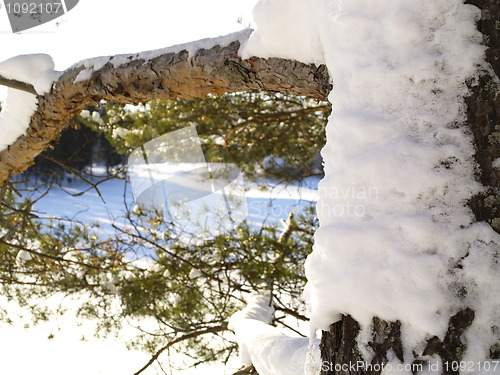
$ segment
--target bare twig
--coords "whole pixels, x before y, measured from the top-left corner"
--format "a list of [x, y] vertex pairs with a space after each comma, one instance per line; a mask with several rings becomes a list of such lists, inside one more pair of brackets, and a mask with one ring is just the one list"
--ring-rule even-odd
[[33, 85], [23, 82], [17, 80], [9, 79], [0, 75], [0, 85], [7, 86], [7, 87], [26, 92], [31, 94], [36, 95], [38, 94], [35, 89]]
[[193, 338], [206, 334], [212, 333], [216, 333], [228, 330], [227, 325], [222, 325], [213, 327], [202, 330], [192, 332], [179, 337], [171, 341], [157, 351], [145, 365], [139, 370], [132, 375], [139, 375], [155, 362], [163, 352], [172, 346], [180, 342]]
[[65, 259], [62, 257], [54, 256], [47, 254], [31, 249], [27, 248], [27, 247], [6, 241], [0, 237], [0, 244], [14, 248], [14, 249], [23, 250], [31, 254], [56, 261], [74, 264], [90, 268], [100, 270], [105, 269], [94, 265], [81, 262], [70, 259]]
[[276, 322], [278, 322], [286, 328], [292, 331], [302, 337], [308, 337], [296, 329], [285, 323], [283, 321], [284, 316], [283, 316], [280, 318], [276, 319]]
[[76, 197], [80, 196], [84, 194], [89, 190], [94, 189], [100, 198], [103, 203], [106, 203], [98, 187], [99, 184], [107, 180], [103, 180], [96, 183], [91, 182], [90, 180], [86, 178], [76, 169], [56, 159], [44, 154], [43, 157], [53, 162], [72, 173], [76, 177], [84, 182], [90, 186], [87, 190], [77, 193], [71, 195]]
[[274, 306], [274, 307], [276, 311], [280, 311], [284, 313], [292, 316], [296, 318], [297, 319], [304, 321], [308, 321], [311, 320], [307, 317], [293, 310], [275, 305]]

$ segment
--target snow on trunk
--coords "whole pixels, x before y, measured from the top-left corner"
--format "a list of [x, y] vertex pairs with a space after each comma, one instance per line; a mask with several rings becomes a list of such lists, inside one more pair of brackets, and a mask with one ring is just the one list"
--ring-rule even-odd
[[[489, 347], [497, 341], [491, 326], [500, 324], [498, 261], [495, 257], [500, 245], [500, 237], [486, 223], [476, 223], [466, 201], [482, 189], [475, 176], [473, 139], [466, 125], [464, 99], [468, 92], [465, 82], [474, 79], [485, 64], [482, 37], [474, 25], [480, 14], [478, 9], [459, 0], [308, 0], [262, 0], [254, 10], [257, 27], [242, 51], [242, 56], [279, 57], [326, 64], [333, 80], [333, 90], [329, 97], [333, 107], [327, 130], [327, 143], [322, 152], [325, 164], [325, 177], [319, 186], [320, 198], [317, 209], [321, 225], [315, 236], [315, 249], [307, 261], [308, 291], [312, 308], [312, 330], [326, 329], [343, 314], [349, 314], [361, 324], [362, 334], [368, 334], [374, 316], [390, 321], [401, 320], [405, 360], [413, 361], [412, 349], [421, 353], [427, 339], [435, 335], [443, 338], [450, 316], [466, 306], [475, 308], [475, 320], [465, 333], [467, 349], [464, 359], [482, 360], [488, 356]], [[371, 350], [360, 341], [360, 348], [368, 359]]]
[[[315, 363], [319, 361], [319, 340], [316, 340], [309, 345], [309, 338], [294, 338], [286, 336], [280, 332], [277, 328], [270, 325], [273, 319], [274, 310], [270, 305], [270, 295], [253, 295], [249, 299], [246, 307], [232, 316], [229, 322], [229, 328], [235, 332], [240, 352], [240, 360], [243, 365], [253, 365], [260, 375], [303, 375], [308, 368], [313, 370], [314, 366], [308, 366], [309, 363]], [[308, 357], [312, 357], [312, 361], [308, 361]]]
[[[0, 76], [9, 79], [15, 80], [33, 85], [37, 93], [41, 95], [49, 91], [53, 82], [60, 76], [60, 72], [54, 71], [54, 62], [50, 56], [43, 54], [35, 54], [31, 55], [23, 55], [14, 57], [0, 63]], [[0, 152], [11, 144], [20, 136], [24, 134], [29, 126], [31, 117], [36, 110], [38, 101], [35, 95], [14, 89], [8, 89], [7, 97], [0, 114]]]

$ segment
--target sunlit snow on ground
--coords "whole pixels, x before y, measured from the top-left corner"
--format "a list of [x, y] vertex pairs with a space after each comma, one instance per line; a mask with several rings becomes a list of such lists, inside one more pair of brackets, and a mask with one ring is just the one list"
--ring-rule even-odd
[[[54, 186], [45, 197], [36, 203], [34, 208], [45, 216], [63, 217], [90, 223], [98, 223], [104, 230], [112, 230], [111, 224], [122, 225], [124, 212], [133, 207], [133, 199], [130, 185], [123, 180], [113, 179], [98, 185], [99, 192], [94, 189], [89, 190], [89, 185], [78, 180], [71, 183], [62, 183], [60, 187]], [[312, 179], [303, 182], [302, 186], [282, 184], [273, 186], [272, 182], [267, 182], [269, 188], [265, 190], [255, 184], [246, 184], [250, 188], [245, 194], [248, 203], [248, 220], [258, 226], [262, 223], [271, 224], [281, 219], [286, 219], [291, 211], [299, 211], [317, 200], [317, 187], [318, 179]], [[100, 168], [94, 168], [93, 173], [97, 174], [105, 172]], [[87, 191], [81, 196], [71, 196], [82, 192]]]
[[[2, 324], [0, 344], [1, 374], [40, 374], [65, 375], [69, 373], [76, 375], [132, 375], [146, 364], [150, 358], [149, 354], [134, 350], [127, 350], [125, 341], [134, 334], [134, 328], [124, 326], [118, 337], [98, 338], [93, 337], [95, 327], [92, 322], [86, 322], [80, 326], [74, 317], [76, 312], [70, 311], [58, 319], [27, 328], [23, 327], [30, 319], [17, 319], [12, 326]], [[199, 373], [223, 375], [234, 373], [237, 364], [235, 359], [233, 366], [225, 368], [222, 364], [206, 365], [191, 369], [175, 372], [175, 374], [188, 375]], [[157, 366], [152, 366], [141, 374], [148, 375], [163, 374]], [[166, 354], [162, 359], [164, 369], [169, 371]], [[1, 298], [0, 306], [6, 307], [6, 300]], [[9, 310], [16, 310], [11, 303]]]
[[[29, 316], [16, 320], [12, 326], [2, 324], [1, 329], [0, 350], [2, 363], [0, 374], [39, 374], [66, 375], [69, 371], [74, 375], [123, 375], [136, 373], [149, 359], [150, 355], [144, 352], [127, 350], [126, 345], [127, 338], [132, 337], [135, 329], [126, 326], [118, 337], [94, 338], [94, 322], [76, 322], [74, 312], [70, 311], [58, 319], [32, 327], [25, 328], [25, 324], [30, 322]], [[65, 217], [87, 223], [97, 223], [104, 232], [112, 231], [112, 224], [122, 226], [127, 224], [122, 217], [127, 206], [131, 209], [134, 204], [130, 186], [125, 180], [113, 179], [98, 185], [99, 193], [94, 189], [88, 190], [90, 186], [73, 178], [72, 183], [65, 179], [61, 186], [55, 186], [40, 200], [35, 205], [35, 210], [47, 217]], [[249, 211], [248, 220], [256, 225], [276, 223], [279, 219], [286, 219], [292, 210], [299, 210], [317, 200], [317, 180], [306, 180], [301, 187], [290, 185], [273, 185], [269, 182], [269, 189], [264, 191], [254, 183], [246, 193]], [[230, 374], [236, 371], [239, 364], [236, 357], [227, 367], [219, 363], [181, 371], [172, 370], [174, 374], [189, 375], [202, 372], [206, 374]], [[142, 374], [146, 375], [162, 374], [160, 369], [152, 366]], [[15, 310], [15, 306], [7, 304], [6, 300], [0, 300], [0, 307]], [[95, 174], [104, 174], [104, 168], [96, 167], [91, 171]], [[82, 192], [86, 191], [82, 196], [71, 196]], [[167, 360], [167, 355], [160, 357], [163, 361]], [[31, 189], [37, 184], [30, 183]]]

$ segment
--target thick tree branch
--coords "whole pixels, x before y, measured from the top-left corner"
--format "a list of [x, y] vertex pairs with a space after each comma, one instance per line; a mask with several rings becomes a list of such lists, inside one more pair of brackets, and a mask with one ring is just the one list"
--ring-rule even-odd
[[210, 93], [215, 94], [258, 90], [288, 92], [313, 98], [325, 100], [331, 86], [326, 67], [303, 64], [296, 61], [274, 58], [269, 59], [253, 58], [242, 60], [238, 55], [240, 44], [237, 40], [226, 47], [216, 46], [210, 49], [200, 49], [191, 56], [186, 50], [175, 53], [167, 53], [146, 61], [138, 55], [132, 55], [121, 61], [128, 61], [115, 66], [111, 56], [105, 65], [87, 74], [79, 74], [85, 69], [85, 65], [77, 65], [67, 70], [53, 86], [51, 92], [39, 97], [38, 108], [32, 117], [28, 131], [0, 154], [0, 187], [4, 184], [10, 175], [21, 172], [32, 164], [35, 157], [47, 148], [49, 144], [57, 140], [69, 121], [88, 105], [95, 105], [101, 100], [119, 103], [135, 104], [157, 99], [194, 98], [203, 97]]

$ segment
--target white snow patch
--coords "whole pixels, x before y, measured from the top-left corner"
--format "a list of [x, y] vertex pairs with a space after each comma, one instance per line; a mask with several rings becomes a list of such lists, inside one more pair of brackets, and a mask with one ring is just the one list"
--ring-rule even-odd
[[473, 140], [465, 124], [464, 99], [469, 92], [464, 82], [478, 74], [478, 66], [485, 66], [482, 38], [475, 24], [480, 15], [479, 9], [460, 0], [342, 1], [262, 0], [253, 12], [258, 26], [242, 50], [241, 56], [279, 57], [326, 64], [334, 83], [329, 99], [333, 107], [327, 130], [327, 143], [322, 152], [326, 176], [319, 185], [320, 197], [317, 210], [321, 225], [315, 236], [315, 249], [306, 264], [312, 310], [312, 327], [326, 329], [343, 314], [350, 314], [368, 331], [374, 315], [389, 321], [400, 320], [407, 362], [413, 360], [412, 352], [433, 335], [443, 336], [451, 315], [466, 306], [474, 306], [476, 319], [465, 335], [469, 347], [465, 357], [480, 361], [488, 356], [488, 347], [498, 339], [490, 327], [500, 324], [498, 293], [500, 286], [498, 263], [493, 260], [500, 244], [500, 236], [485, 224], [477, 223], [465, 202], [483, 189], [474, 177]]
[[32, 115], [35, 111], [37, 106], [37, 99], [34, 95], [21, 91], [13, 89], [8, 89], [6, 101], [0, 113], [0, 152], [16, 141], [18, 137], [24, 134], [29, 126], [30, 120]]
[[122, 127], [118, 127], [112, 130], [112, 138], [115, 139], [120, 138], [124, 138], [131, 132], [127, 129]]
[[240, 56], [245, 59], [254, 56], [265, 58], [276, 57], [294, 59], [306, 63], [324, 63], [323, 48], [318, 30], [314, 25], [317, 21], [315, 11], [318, 5], [310, 0], [293, 1], [283, 0], [261, 0], [255, 7], [253, 11], [253, 18], [257, 25], [255, 32], [251, 34], [247, 42], [243, 44], [240, 50]]
[[494, 160], [492, 164], [493, 168], [500, 170], [500, 158], [498, 158]]
[[198, 269], [194, 268], [190, 270], [189, 277], [192, 279], [194, 279], [202, 276], [204, 274]]
[[104, 122], [100, 116], [99, 112], [95, 111], [93, 112], [92, 113], [91, 120], [95, 123], [99, 125], [104, 126]]
[[86, 119], [89, 119], [91, 116], [90, 111], [85, 109], [80, 112], [80, 116]]
[[[6, 78], [32, 84], [39, 95], [44, 94], [50, 90], [53, 82], [58, 79], [62, 72], [54, 71], [54, 62], [50, 56], [43, 54], [35, 54], [33, 55], [23, 55], [14, 57], [0, 63], [0, 75]], [[35, 110], [38, 102], [36, 96], [29, 93], [9, 88], [7, 92], [7, 96], [5, 104], [0, 113], [0, 151], [16, 141], [17, 138], [25, 133], [29, 125], [31, 117]]]
[[319, 341], [310, 346], [314, 352], [310, 353], [309, 339], [288, 337], [281, 333], [277, 328], [270, 325], [273, 318], [274, 309], [270, 305], [270, 295], [253, 295], [249, 299], [246, 307], [232, 316], [229, 322], [229, 328], [235, 332], [240, 352], [240, 359], [243, 365], [253, 364], [259, 374], [264, 375], [303, 375], [308, 370], [306, 361], [307, 357], [314, 357], [313, 363], [319, 363]]
[[90, 79], [92, 74], [93, 69], [85, 69], [81, 71], [80, 71], [74, 81], [75, 83], [86, 80]]
[[25, 263], [30, 261], [33, 260], [33, 257], [31, 253], [25, 250], [20, 250], [17, 255], [16, 258], [16, 263], [19, 265], [24, 265]]
[[54, 63], [51, 56], [44, 54], [33, 54], [31, 55], [22, 55], [13, 57], [0, 63], [0, 75], [6, 78], [32, 84], [38, 94], [43, 94], [49, 91], [53, 82], [59, 78], [62, 73], [54, 70]]

